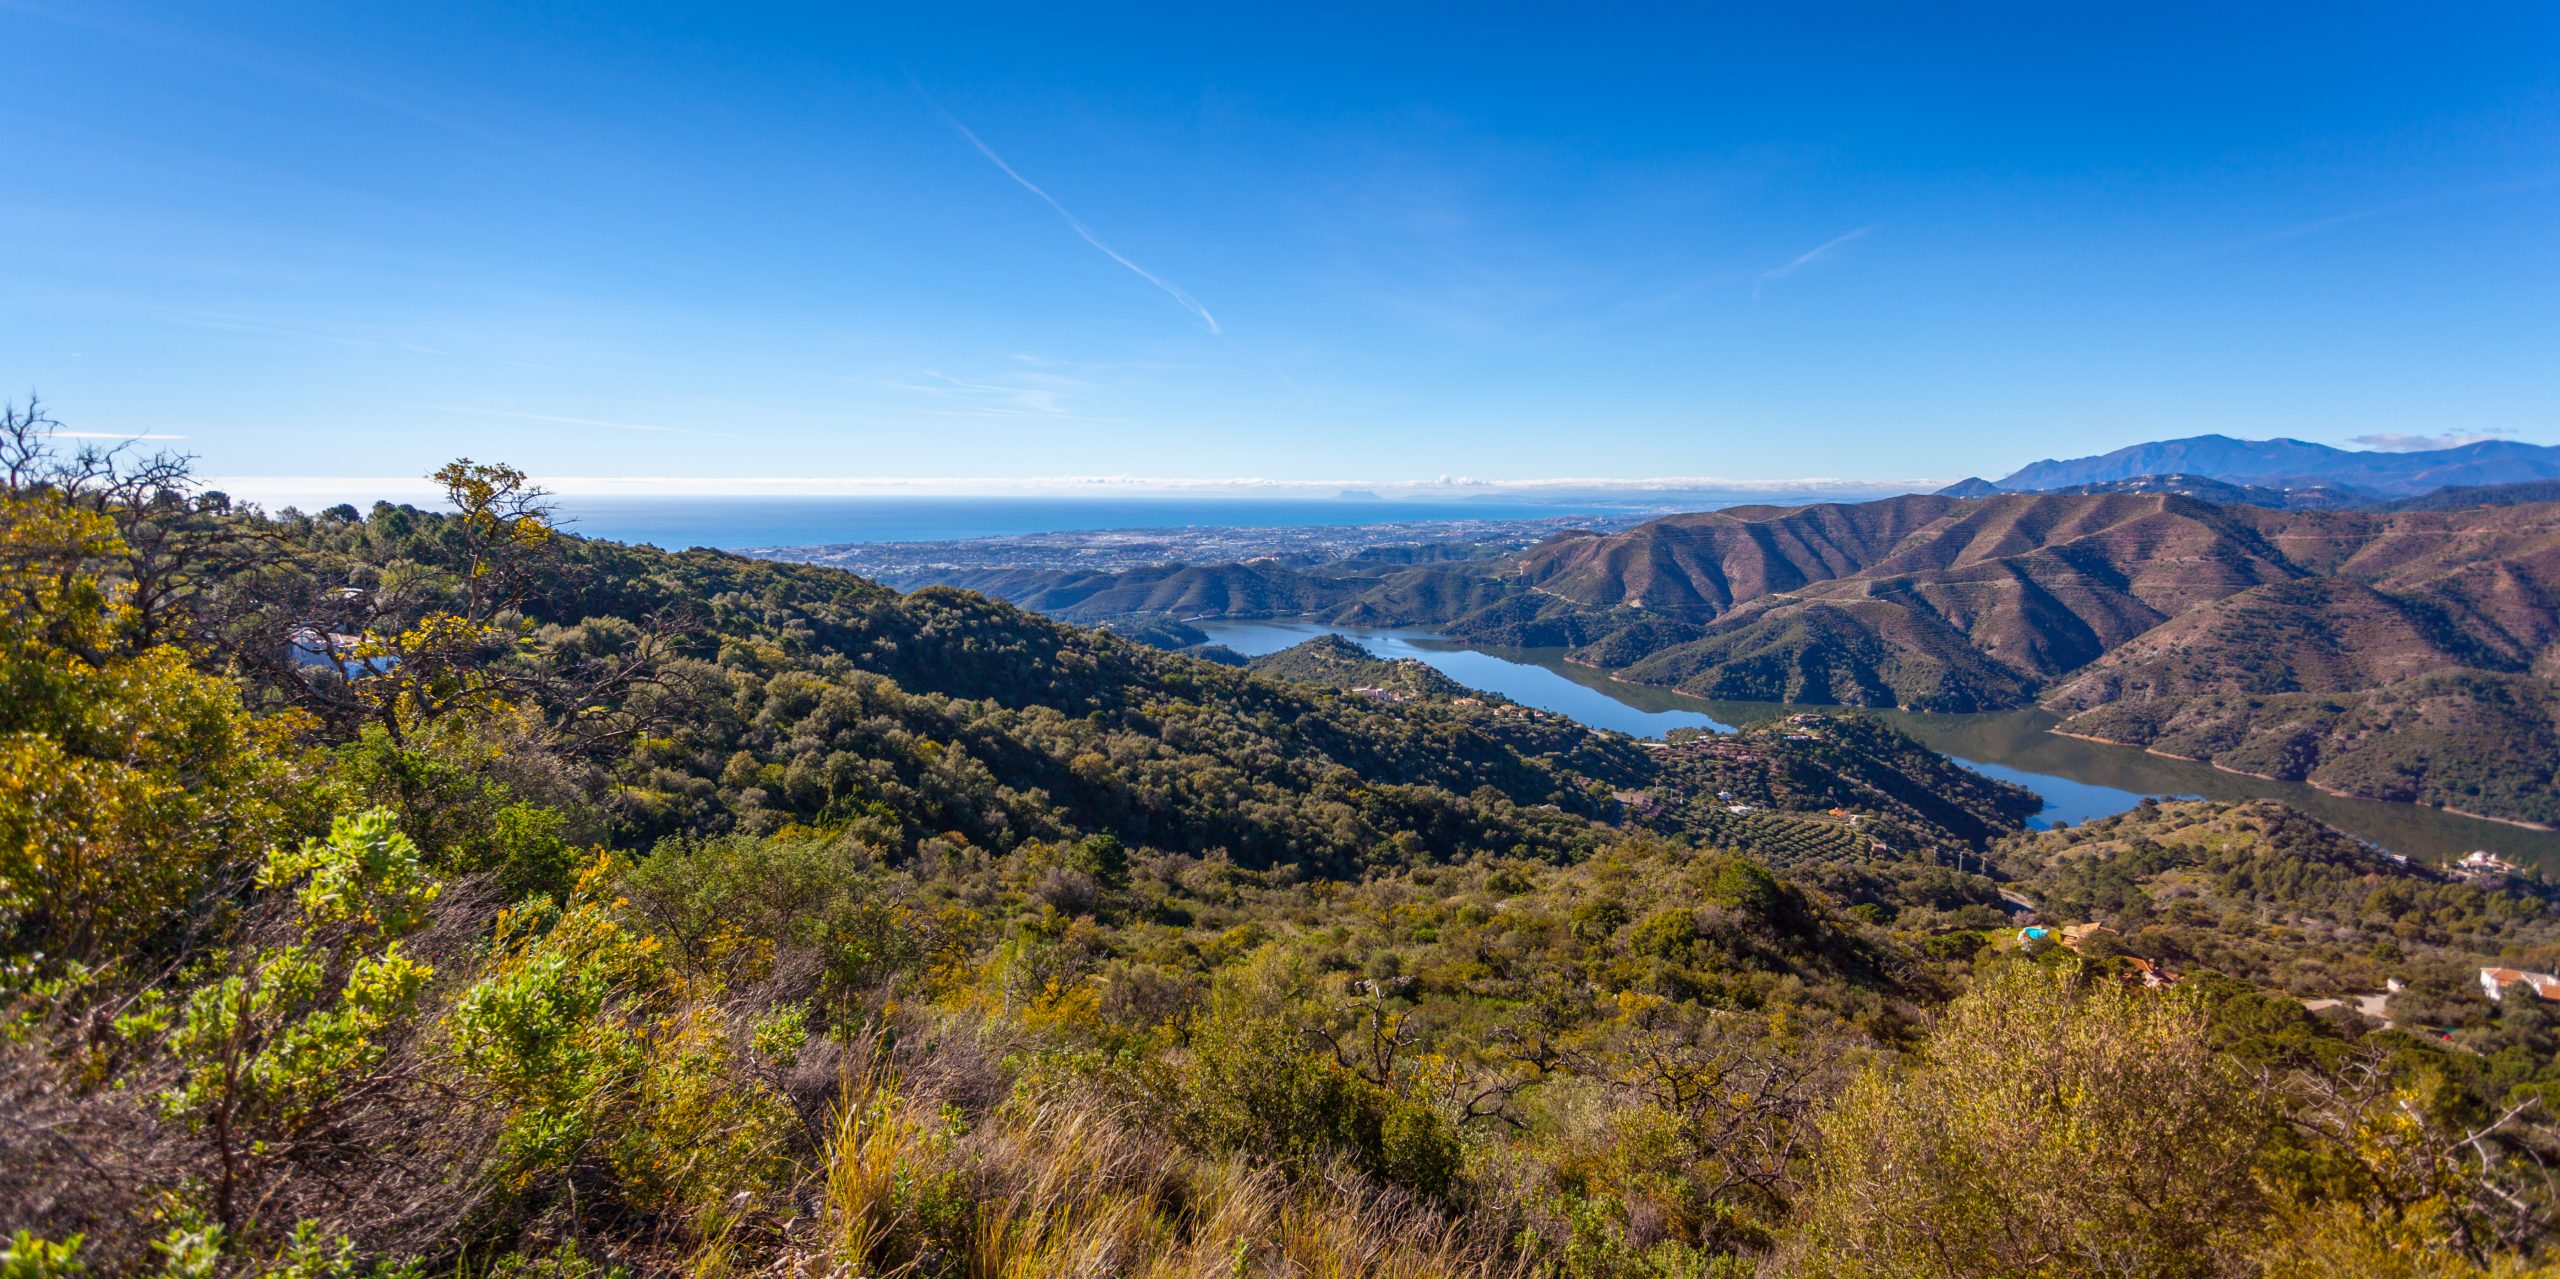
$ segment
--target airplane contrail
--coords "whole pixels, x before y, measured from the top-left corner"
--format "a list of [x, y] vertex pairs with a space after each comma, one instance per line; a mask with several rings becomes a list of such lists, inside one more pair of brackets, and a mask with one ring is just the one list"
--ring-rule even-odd
[[927, 101], [944, 121], [1009, 178], [1044, 202], [1088, 243], [1117, 263], [1157, 287], [1202, 321], [1213, 335], [1223, 336], [1223, 330], [1215, 317], [1187, 291], [1141, 266], [1106, 243], [1091, 228], [1042, 188], [1025, 177], [969, 128], [928, 96]]
[[1870, 224], [1835, 237], [1801, 254], [1784, 264], [1763, 273], [1762, 279], [1779, 279], [1823, 260], [1847, 244], [1872, 233], [1878, 228]]

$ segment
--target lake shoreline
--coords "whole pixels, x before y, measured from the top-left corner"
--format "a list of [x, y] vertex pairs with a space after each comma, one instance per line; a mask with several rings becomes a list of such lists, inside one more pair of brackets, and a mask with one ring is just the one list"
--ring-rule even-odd
[[1806, 712], [1864, 713], [1882, 717], [1937, 751], [1980, 772], [2033, 789], [2048, 805], [2036, 820], [2082, 822], [2131, 808], [2144, 796], [2278, 800], [2376, 845], [2429, 861], [2449, 861], [2479, 847], [2560, 873], [2560, 833], [2505, 819], [2405, 802], [2368, 799], [2059, 729], [2060, 718], [2040, 708], [1966, 714], [1936, 714], [1895, 709], [1720, 702], [1668, 687], [1639, 683], [1564, 657], [1564, 650], [1482, 647], [1423, 628], [1367, 628], [1293, 619], [1196, 619], [1192, 624], [1250, 657], [1327, 633], [1342, 635], [1386, 657], [1416, 657], [1462, 683], [1571, 718], [1587, 726], [1650, 739], [1684, 726], [1723, 732], [1775, 715]]
[[2392, 800], [2341, 789], [2310, 778], [2292, 779], [2231, 767], [2216, 760], [2180, 755], [2133, 743], [2086, 734], [2069, 732], [2057, 727], [2046, 730], [2053, 735], [2099, 744], [2140, 750], [2149, 755], [2204, 765], [2226, 774], [2279, 784], [2303, 785], [2334, 797], [2372, 803], [2405, 805], [2414, 809], [2429, 810], [2470, 820], [2480, 821], [2540, 833], [2560, 833], [2560, 826], [2521, 819], [2477, 812], [2448, 805], [2427, 804], [2408, 800]]

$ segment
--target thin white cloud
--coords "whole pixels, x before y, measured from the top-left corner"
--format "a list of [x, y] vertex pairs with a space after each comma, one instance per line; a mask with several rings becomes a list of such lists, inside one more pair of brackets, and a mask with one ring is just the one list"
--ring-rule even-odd
[[2349, 442], [2374, 451], [2393, 452], [2412, 452], [2433, 451], [2463, 446], [2511, 436], [2514, 432], [2505, 430], [2450, 432], [2433, 435], [2405, 433], [2376, 433], [2352, 437]]
[[1025, 177], [976, 134], [927, 95], [926, 100], [943, 120], [1008, 177], [1044, 202], [1068, 224], [1081, 238], [1115, 262], [1157, 287], [1205, 324], [1210, 334], [1223, 336], [1223, 330], [1213, 314], [1185, 290], [1134, 262], [1104, 241], [1087, 225], [1042, 188]]
[[123, 434], [108, 432], [70, 431], [56, 430], [50, 433], [51, 438], [87, 440], [183, 440], [191, 437], [184, 434], [168, 433], [143, 433]]
[[385, 95], [377, 85], [350, 81], [258, 58], [211, 40], [199, 38], [172, 25], [152, 25], [120, 16], [110, 17], [93, 6], [67, 8], [18, 0], [0, 0], [0, 9], [183, 56], [197, 58], [380, 109], [478, 142], [515, 144], [504, 134], [478, 129], [408, 101]]
[[1871, 225], [1855, 229], [1835, 237], [1802, 253], [1785, 263], [1762, 273], [1760, 278], [1764, 280], [1780, 279], [1826, 260], [1847, 245], [1874, 232], [1878, 227]]
[[958, 407], [932, 411], [948, 415], [1021, 417], [1069, 416], [1065, 397], [1085, 384], [1073, 378], [1043, 373], [1026, 373], [1008, 381], [972, 382], [929, 369], [922, 371], [922, 380], [892, 383], [893, 388], [953, 401]]
[[2472, 188], [2441, 191], [2379, 205], [2342, 212], [2225, 243], [2208, 246], [2173, 255], [2173, 260], [2248, 250], [2321, 233], [2344, 226], [2442, 205], [2547, 189], [2560, 184], [2560, 176], [2547, 176]]
[[498, 409], [438, 404], [420, 404], [413, 407], [435, 412], [482, 416], [603, 428], [633, 432], [715, 436], [721, 433], [689, 428]]
[[321, 329], [273, 324], [252, 319], [210, 313], [167, 310], [156, 313], [158, 318], [181, 326], [217, 331], [271, 336], [344, 345], [385, 348], [435, 356], [449, 356], [449, 352], [413, 341], [380, 338]]

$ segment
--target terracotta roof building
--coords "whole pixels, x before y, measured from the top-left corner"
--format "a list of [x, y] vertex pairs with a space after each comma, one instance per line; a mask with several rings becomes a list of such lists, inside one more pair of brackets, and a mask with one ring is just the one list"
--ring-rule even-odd
[[2560, 976], [2548, 973], [2530, 972], [2508, 968], [2481, 968], [2479, 978], [2484, 993], [2493, 1001], [2502, 1001], [2506, 987], [2520, 984], [2529, 986], [2536, 995], [2545, 1000], [2560, 1000]]

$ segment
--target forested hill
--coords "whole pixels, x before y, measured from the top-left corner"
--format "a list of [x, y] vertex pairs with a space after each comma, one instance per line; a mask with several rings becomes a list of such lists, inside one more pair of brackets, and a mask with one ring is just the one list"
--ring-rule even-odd
[[[512, 606], [525, 627], [508, 660], [567, 692], [584, 673], [647, 657], [646, 676], [600, 691], [588, 712], [633, 734], [563, 762], [592, 776], [591, 829], [625, 839], [843, 823], [894, 848], [953, 838], [1001, 850], [1027, 839], [1109, 834], [1132, 845], [1339, 871], [1378, 856], [1447, 856], [1464, 847], [1522, 848], [1553, 856], [1588, 847], [1609, 788], [1649, 776], [1650, 760], [1624, 740], [1452, 706], [1396, 708], [1276, 682], [1052, 621], [973, 593], [938, 587], [904, 595], [837, 570], [560, 537]], [[401, 585], [452, 552], [455, 519], [386, 505], [361, 520], [342, 512], [275, 525], [297, 574], [322, 584], [287, 621], [256, 599], [240, 600], [241, 625], [266, 638], [295, 629], [400, 634], [449, 601]], [[265, 695], [319, 710], [341, 736], [365, 729], [365, 707], [327, 666], [267, 665]]]
[[1417, 659], [1384, 660], [1349, 639], [1328, 633], [1249, 661], [1248, 668], [1267, 677], [1346, 690], [1368, 690], [1382, 699], [1403, 701], [1418, 698], [1452, 699], [1473, 696], [1473, 691]]
[[[1779, 718], [1731, 735], [1642, 744], [1442, 687], [1399, 700], [1324, 686], [1361, 670], [1355, 652], [1302, 652], [1293, 682], [1158, 652], [947, 588], [900, 595], [843, 573], [566, 538], [518, 472], [460, 462], [437, 474], [456, 508], [261, 516], [102, 454], [51, 455], [14, 414], [0, 440], [0, 1274], [235, 1279], [609, 1279], [614, 1276], [1137, 1274], [1212, 1279], [1318, 1274], [1613, 1279], [1758, 1274], [2514, 1275], [2550, 1254], [2553, 1022], [2523, 993], [2445, 1018], [2460, 1043], [2307, 1009], [2270, 990], [2413, 971], [2438, 1017], [2464, 967], [2549, 954], [2548, 898], [2536, 884], [2465, 884], [2358, 849], [2282, 811], [2193, 805], [2046, 835], [2017, 830], [2032, 801], [1863, 718]], [[2108, 912], [2137, 958], [2246, 968], [2147, 990], [2133, 961], [2022, 935], [2002, 875], [2069, 911]], [[2267, 962], [2303, 944], [2327, 970]]]
[[[1381, 860], [1440, 859], [1483, 847], [1557, 858], [1586, 852], [1618, 825], [1683, 827], [1666, 815], [1630, 814], [1616, 795], [1634, 788], [1674, 791], [1663, 754], [1557, 716], [1482, 697], [1417, 664], [1380, 662], [1347, 643], [1316, 641], [1234, 670], [1066, 624], [963, 590], [930, 587], [904, 595], [840, 571], [695, 551], [679, 553], [559, 536], [509, 608], [523, 628], [501, 663], [569, 724], [590, 720], [617, 734], [562, 752], [547, 801], [584, 815], [581, 828], [626, 841], [805, 825], [844, 826], [891, 849], [960, 841], [1003, 851], [1025, 840], [1111, 836], [1129, 845], [1335, 874]], [[386, 504], [360, 520], [345, 511], [271, 525], [300, 581], [326, 583], [283, 614], [252, 596], [271, 580], [247, 574], [214, 591], [243, 593], [229, 626], [263, 638], [292, 632], [404, 634], [445, 601], [400, 585], [452, 553], [457, 519]], [[343, 738], [382, 737], [369, 703], [331, 665], [254, 661], [265, 697], [314, 710]], [[1895, 846], [1903, 854], [1975, 844], [2023, 820], [2017, 791], [1968, 775], [1952, 808], [1909, 823]], [[1870, 728], [1899, 747], [1803, 765], [1861, 775], [1873, 760], [1938, 759], [1890, 730]], [[1867, 785], [1872, 796], [1920, 790], [1907, 779]]]

